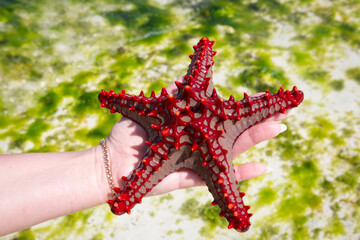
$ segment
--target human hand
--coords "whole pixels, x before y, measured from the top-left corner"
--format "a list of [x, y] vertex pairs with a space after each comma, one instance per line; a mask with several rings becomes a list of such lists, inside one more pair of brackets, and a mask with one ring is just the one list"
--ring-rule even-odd
[[[124, 117], [114, 125], [107, 139], [107, 145], [109, 149], [114, 179], [121, 179], [122, 176], [128, 176], [137, 165], [144, 155], [147, 148], [145, 142], [147, 139], [147, 134], [141, 126], [128, 118]], [[260, 142], [273, 138], [286, 129], [285, 125], [278, 123], [288, 115], [286, 114], [277, 114], [245, 131], [237, 140], [232, 148], [233, 158], [244, 152]], [[186, 188], [205, 185], [204, 181], [194, 172], [190, 170], [183, 169], [170, 174], [147, 194], [147, 196], [160, 195], [178, 189]], [[269, 171], [268, 167], [261, 163], [253, 162], [235, 166], [235, 173], [237, 181], [241, 181], [259, 176]], [[174, 83], [167, 88], [168, 93], [174, 93], [177, 89]], [[122, 180], [120, 180], [120, 189], [122, 186]], [[252, 96], [262, 95], [259, 93]]]

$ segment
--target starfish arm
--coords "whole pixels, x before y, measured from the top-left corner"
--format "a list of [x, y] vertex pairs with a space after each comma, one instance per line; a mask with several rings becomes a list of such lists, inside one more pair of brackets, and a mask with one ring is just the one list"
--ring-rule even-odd
[[250, 207], [244, 205], [242, 198], [245, 194], [239, 192], [238, 186], [235, 175], [234, 168], [231, 158], [231, 153], [221, 147], [217, 139], [210, 139], [206, 142], [208, 147], [204, 152], [203, 150], [194, 152], [191, 158], [187, 160], [187, 167], [197, 173], [205, 182], [214, 198], [212, 205], [218, 205], [221, 210], [220, 216], [226, 218], [229, 223], [228, 228], [234, 228], [239, 231], [246, 231], [250, 226], [249, 218], [253, 215], [247, 212]]
[[153, 144], [150, 142], [146, 142], [150, 147], [144, 157], [139, 163], [137, 167], [128, 175], [128, 177], [123, 176], [122, 179], [124, 182], [124, 187], [120, 190], [118, 192], [114, 200], [108, 201], [111, 207], [113, 213], [120, 215], [126, 212], [129, 214], [131, 209], [138, 203], [141, 203], [142, 198], [162, 179], [158, 179], [158, 182], [151, 181], [154, 175], [162, 166], [168, 159], [168, 149], [164, 143], [160, 142]]
[[194, 54], [188, 56], [192, 60], [188, 68], [187, 74], [184, 77], [184, 83], [176, 83], [180, 91], [187, 85], [192, 89], [194, 89], [198, 98], [209, 96], [211, 95], [213, 89], [213, 85], [211, 80], [212, 78], [212, 67], [214, 64], [213, 58], [217, 52], [212, 50], [212, 47], [215, 41], [210, 41], [207, 37], [203, 37], [198, 43], [198, 44], [193, 46], [194, 50]]
[[229, 100], [226, 100], [224, 105], [226, 113], [229, 119], [240, 120], [244, 117], [251, 116], [255, 114], [261, 114], [262, 119], [268, 118], [279, 112], [283, 113], [287, 110], [298, 106], [302, 101], [304, 96], [302, 91], [299, 91], [295, 85], [291, 91], [288, 90], [284, 91], [282, 86], [277, 93], [271, 93], [267, 90], [264, 94], [256, 97], [249, 97], [245, 92], [243, 99], [239, 101], [235, 101], [233, 95], [230, 96]]
[[135, 169], [130, 173], [128, 177], [123, 176], [124, 186], [121, 190], [116, 188], [117, 194], [115, 198], [107, 202], [109, 204], [113, 213], [119, 215], [126, 213], [130, 214], [131, 209], [137, 204], [141, 202], [143, 197], [149, 192], [169, 174], [178, 170], [179, 169], [184, 167], [184, 160], [191, 154], [190, 150], [186, 151], [170, 150], [168, 145], [161, 142], [156, 143], [146, 142], [150, 147], [148, 151]]
[[98, 97], [100, 102], [100, 106], [106, 108], [110, 109], [110, 112], [113, 113], [117, 112], [137, 122], [147, 131], [149, 135], [154, 137], [158, 134], [154, 130], [158, 124], [159, 125], [163, 124], [168, 115], [164, 112], [163, 103], [168, 96], [168, 94], [164, 88], [163, 89], [160, 96], [156, 97], [154, 92], [152, 92], [150, 97], [145, 97], [142, 91], [141, 91], [140, 95], [136, 95], [126, 94], [124, 90], [117, 94], [113, 90], [107, 91], [101, 91]]
[[224, 122], [224, 127], [227, 135], [230, 135], [230, 139], [226, 137], [229, 141], [233, 141], [241, 135], [246, 130], [252, 126], [278, 113], [285, 113], [286, 110], [296, 107], [303, 101], [303, 93], [295, 87], [290, 91], [281, 89], [276, 93], [271, 93], [268, 91], [263, 95], [255, 97], [249, 97], [245, 92], [243, 100], [235, 101], [232, 95], [230, 99], [225, 101], [224, 106], [225, 110], [224, 110], [228, 120]]
[[[233, 228], [237, 230], [242, 232], [247, 231], [251, 224], [250, 221], [251, 213], [247, 213], [250, 206], [245, 206], [242, 199], [245, 193], [239, 192], [238, 184], [235, 178], [235, 174], [233, 164], [231, 167], [222, 171], [217, 168], [209, 168], [210, 172], [208, 173], [210, 177], [205, 178], [205, 181], [210, 191], [214, 198], [212, 205], [218, 205], [221, 210], [219, 216], [226, 218], [229, 223], [228, 228]], [[210, 167], [213, 163], [209, 163]]]

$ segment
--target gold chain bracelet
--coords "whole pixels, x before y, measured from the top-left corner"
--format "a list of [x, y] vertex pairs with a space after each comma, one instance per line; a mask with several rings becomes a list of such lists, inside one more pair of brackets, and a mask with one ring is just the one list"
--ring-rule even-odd
[[115, 197], [116, 195], [116, 193], [114, 189], [115, 187], [112, 175], [111, 167], [108, 150], [106, 144], [105, 139], [101, 139], [103, 140], [100, 140], [100, 145], [102, 146], [104, 158], [104, 162], [106, 174], [107, 179], [111, 192], [112, 196]]

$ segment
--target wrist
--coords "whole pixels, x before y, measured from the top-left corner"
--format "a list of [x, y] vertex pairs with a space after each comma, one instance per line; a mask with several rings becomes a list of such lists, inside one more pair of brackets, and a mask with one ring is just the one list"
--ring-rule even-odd
[[106, 169], [104, 161], [104, 153], [101, 145], [99, 143], [98, 145], [94, 147], [94, 152], [95, 158], [94, 163], [95, 161], [95, 174], [96, 178], [95, 179], [97, 188], [99, 189], [99, 193], [101, 197], [101, 202], [104, 203], [109, 199], [112, 197], [111, 191], [106, 175]]

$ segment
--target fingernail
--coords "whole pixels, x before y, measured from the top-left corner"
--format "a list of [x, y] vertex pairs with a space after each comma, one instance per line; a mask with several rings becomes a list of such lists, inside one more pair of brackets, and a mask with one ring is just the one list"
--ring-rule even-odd
[[273, 168], [267, 166], [266, 169], [267, 170], [263, 173], [268, 173], [273, 171]]
[[295, 108], [291, 108], [293, 109], [290, 109], [287, 115], [288, 116], [294, 115], [296, 113], [297, 109]]
[[281, 133], [287, 130], [287, 126], [284, 124], [280, 124], [280, 133]]

